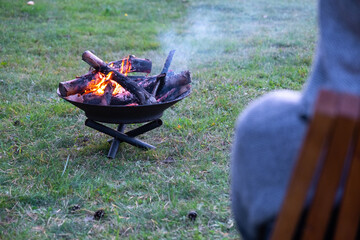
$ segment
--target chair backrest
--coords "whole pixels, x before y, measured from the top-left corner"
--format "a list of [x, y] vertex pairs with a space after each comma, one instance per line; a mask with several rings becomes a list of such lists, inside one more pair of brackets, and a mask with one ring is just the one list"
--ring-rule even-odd
[[[296, 238], [303, 239], [324, 239], [327, 232], [334, 208], [338, 209], [336, 223], [331, 239], [347, 240], [355, 239], [359, 227], [360, 207], [360, 97], [348, 94], [334, 92], [322, 89], [315, 106], [315, 111], [311, 120], [289, 183], [285, 197], [272, 234], [272, 240], [284, 240]], [[309, 201], [309, 189], [316, 183], [313, 198]], [[307, 212], [304, 223], [299, 231], [299, 220], [304, 217], [303, 212]], [[340, 202], [335, 200], [340, 188], [343, 192]]]

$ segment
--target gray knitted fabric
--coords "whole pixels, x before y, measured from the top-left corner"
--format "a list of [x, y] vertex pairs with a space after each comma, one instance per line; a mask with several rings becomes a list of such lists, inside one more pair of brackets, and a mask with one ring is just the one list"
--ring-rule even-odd
[[263, 233], [261, 229], [264, 225], [269, 228], [276, 216], [281, 205], [293, 166], [307, 127], [306, 122], [300, 118], [304, 115], [311, 117], [314, 105], [319, 89], [325, 88], [345, 92], [360, 94], [360, 1], [350, 0], [320, 0], [318, 4], [320, 32], [312, 73], [307, 82], [303, 92], [285, 91], [278, 91], [270, 93], [256, 100], [246, 108], [237, 121], [231, 159], [231, 197], [232, 209], [236, 224], [244, 239], [260, 239]]
[[307, 115], [311, 115], [313, 108], [313, 102], [315, 101], [319, 88], [325, 88], [345, 92], [360, 94], [360, 0], [320, 0], [319, 9], [319, 16], [320, 34], [318, 43], [316, 56], [314, 60], [313, 72], [308, 81], [302, 97], [302, 106]]

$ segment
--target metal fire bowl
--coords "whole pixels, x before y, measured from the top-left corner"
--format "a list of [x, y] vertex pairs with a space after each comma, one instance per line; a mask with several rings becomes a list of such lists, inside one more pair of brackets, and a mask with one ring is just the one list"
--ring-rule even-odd
[[59, 97], [69, 102], [84, 111], [87, 118], [97, 121], [107, 123], [125, 124], [136, 123], [140, 123], [152, 121], [161, 118], [165, 110], [175, 104], [189, 95], [191, 91], [189, 91], [184, 95], [174, 100], [167, 102], [148, 105], [129, 106], [115, 105], [104, 106], [100, 105], [86, 104], [73, 101], [67, 99], [61, 96], [58, 88], [57, 93]]

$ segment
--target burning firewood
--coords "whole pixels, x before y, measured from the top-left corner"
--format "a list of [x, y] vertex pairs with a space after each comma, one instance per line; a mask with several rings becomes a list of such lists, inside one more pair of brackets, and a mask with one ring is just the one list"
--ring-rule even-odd
[[148, 93], [144, 88], [140, 86], [133, 81], [122, 74], [118, 71], [106, 65], [105, 62], [89, 51], [85, 51], [82, 56], [82, 59], [90, 65], [90, 66], [106, 75], [112, 72], [112, 79], [117, 82], [128, 91], [135, 95], [139, 101], [140, 105], [147, 104], [151, 104], [156, 102], [155, 98]]
[[95, 74], [96, 73], [90, 72], [86, 74], [69, 81], [59, 83], [59, 90], [60, 94], [64, 97], [68, 97], [67, 96], [79, 93], [81, 94], [88, 85], [89, 82], [94, 78]]
[[190, 85], [191, 79], [189, 71], [185, 71], [177, 74], [168, 71], [170, 65], [175, 51], [173, 49], [169, 54], [165, 62], [163, 69], [159, 75], [151, 76], [126, 76], [130, 72], [139, 72], [150, 73], [152, 65], [151, 60], [137, 58], [131, 55], [121, 60], [111, 62], [107, 64], [102, 60], [89, 51], [85, 51], [82, 56], [83, 60], [91, 66], [93, 70], [82, 76], [69, 81], [59, 83], [59, 91], [60, 95], [68, 100], [86, 104], [107, 105], [123, 105], [130, 106], [159, 103], [174, 100], [190, 90]]
[[105, 88], [101, 94], [96, 93], [98, 92], [93, 92], [83, 95], [83, 103], [90, 104], [109, 105], [111, 105], [110, 104], [112, 97], [112, 93], [114, 89], [113, 85], [110, 83], [108, 83]]
[[137, 58], [133, 55], [129, 55], [127, 58], [117, 61], [110, 62], [108, 65], [113, 68], [115, 69], [119, 69], [119, 73], [120, 72], [124, 74], [132, 72], [137, 72], [150, 73], [152, 68], [152, 63], [149, 59], [145, 59]]
[[[127, 56], [129, 57], [116, 61], [111, 62], [107, 65], [117, 70], [121, 73], [126, 75], [131, 72], [137, 72], [150, 73], [152, 68], [152, 63], [149, 59], [145, 59], [137, 58], [132, 55]], [[78, 93], [82, 93], [87, 86], [90, 81], [94, 79], [96, 72], [90, 71], [90, 72], [77, 78], [72, 80], [59, 83], [59, 91], [61, 95], [65, 97], [71, 95]]]

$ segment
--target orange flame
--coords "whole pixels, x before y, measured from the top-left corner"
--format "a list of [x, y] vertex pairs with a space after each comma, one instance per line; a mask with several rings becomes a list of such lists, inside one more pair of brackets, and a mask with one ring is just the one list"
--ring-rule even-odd
[[126, 76], [128, 76], [126, 75], [130, 72], [131, 68], [131, 62], [129, 61], [130, 57], [129, 55], [127, 58], [123, 59], [121, 65], [120, 72]]
[[106, 87], [109, 83], [112, 84], [112, 85], [114, 89], [112, 95], [116, 95], [116, 94], [125, 92], [126, 90], [119, 84], [115, 81], [111, 80], [111, 79], [113, 72], [110, 72], [106, 75], [100, 72], [98, 72], [90, 82], [87, 88], [84, 93], [84, 94], [93, 93], [97, 95], [103, 95]]
[[[106, 75], [100, 72], [99, 72], [97, 73], [96, 73], [92, 80], [91, 80], [84, 93], [85, 94], [93, 93], [100, 96], [104, 94], [105, 89], [108, 84], [112, 84], [114, 91], [113, 89], [112, 95], [116, 95], [117, 94], [126, 92], [126, 90], [119, 84], [115, 81], [111, 80], [111, 79], [113, 72], [110, 72]], [[127, 76], [131, 69], [130, 54], [128, 57], [122, 60], [120, 69], [117, 69], [118, 71], [126, 76]], [[108, 66], [113, 67], [114, 67], [114, 63], [112, 63]]]
[[114, 88], [112, 95], [115, 95], [121, 93], [125, 93], [126, 91], [121, 85], [116, 82], [112, 80], [109, 81], [112, 83], [112, 84]]

